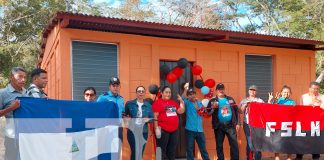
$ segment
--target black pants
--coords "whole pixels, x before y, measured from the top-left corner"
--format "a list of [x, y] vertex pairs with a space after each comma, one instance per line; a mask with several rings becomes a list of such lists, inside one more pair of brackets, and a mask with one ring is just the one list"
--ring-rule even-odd
[[[312, 154], [312, 156], [313, 160], [318, 160], [320, 158], [320, 154]], [[301, 160], [303, 158], [303, 154], [296, 154], [297, 156], [296, 155], [296, 160]]]
[[19, 152], [19, 151], [18, 142], [17, 144], [14, 138], [11, 138], [5, 137], [4, 143], [5, 149], [5, 160], [17, 160]]
[[230, 152], [231, 160], [239, 160], [239, 152], [237, 140], [237, 135], [235, 126], [234, 126], [230, 124], [228, 125], [220, 124], [218, 128], [214, 130], [215, 137], [216, 141], [216, 148], [218, 160], [224, 160], [223, 143], [225, 138], [225, 134], [227, 136], [230, 146]]
[[160, 147], [161, 149], [162, 155], [162, 159], [165, 160], [174, 160], [176, 155], [176, 150], [177, 144], [179, 137], [179, 133], [178, 128], [176, 131], [172, 132], [168, 132], [162, 129], [161, 130], [161, 138], [159, 139], [157, 139], [157, 147]]
[[142, 129], [134, 129], [132, 130], [128, 129], [127, 132], [127, 136], [128, 142], [130, 146], [131, 150], [131, 155], [130, 159], [133, 160], [141, 160], [144, 158], [142, 158], [146, 143], [148, 137], [148, 133], [146, 131], [144, 134]]

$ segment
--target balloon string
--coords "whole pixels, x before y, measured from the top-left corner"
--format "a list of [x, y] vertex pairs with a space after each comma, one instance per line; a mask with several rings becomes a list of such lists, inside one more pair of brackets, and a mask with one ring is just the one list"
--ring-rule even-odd
[[199, 75], [201, 79], [202, 81], [203, 79], [201, 75]]

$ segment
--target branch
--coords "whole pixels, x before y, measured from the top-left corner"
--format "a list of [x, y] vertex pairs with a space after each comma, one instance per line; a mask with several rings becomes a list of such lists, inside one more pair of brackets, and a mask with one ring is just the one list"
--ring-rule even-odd
[[323, 70], [316, 80], [316, 82], [321, 83], [321, 82], [324, 77], [324, 70]]
[[[266, 16], [271, 19], [275, 26], [278, 31], [279, 31], [280, 35], [283, 35], [283, 33], [279, 27], [278, 24], [273, 16], [271, 16], [270, 12], [269, 14], [270, 10], [269, 12], [269, 7], [262, 4], [261, 2], [257, 1], [258, 4], [265, 10], [266, 10]], [[269, 26], [270, 28], [270, 23]]]

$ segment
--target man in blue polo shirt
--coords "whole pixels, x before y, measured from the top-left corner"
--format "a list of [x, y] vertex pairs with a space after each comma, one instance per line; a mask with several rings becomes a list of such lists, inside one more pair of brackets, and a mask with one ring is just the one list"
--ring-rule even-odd
[[[120, 122], [122, 122], [122, 114], [124, 111], [124, 100], [122, 96], [121, 97], [119, 93], [120, 91], [120, 82], [119, 78], [115, 77], [111, 77], [109, 81], [109, 90], [110, 91], [106, 92], [98, 97], [97, 102], [104, 102], [111, 101], [116, 103], [118, 107], [119, 111], [119, 114]], [[120, 123], [120, 127], [118, 129], [119, 138], [122, 143], [123, 139], [123, 129]], [[119, 147], [119, 153], [121, 153], [121, 145], [123, 144], [120, 144]], [[119, 157], [114, 157], [111, 159], [119, 159]], [[120, 154], [119, 155], [120, 157]]]
[[16, 160], [18, 156], [19, 152], [19, 148], [17, 143], [15, 140], [14, 122], [13, 117], [13, 111], [17, 109], [20, 105], [20, 101], [16, 98], [20, 97], [24, 97], [28, 96], [24, 87], [27, 79], [26, 76], [26, 72], [23, 68], [19, 67], [15, 67], [11, 69], [10, 78], [10, 83], [5, 87], [7, 88], [0, 89], [0, 117], [5, 116], [6, 120], [5, 133], [4, 141], [5, 151], [5, 155], [4, 159], [7, 160]]
[[186, 128], [186, 135], [187, 149], [186, 147], [187, 155], [187, 159], [190, 160], [194, 160], [193, 152], [194, 144], [195, 139], [197, 143], [200, 150], [202, 159], [205, 160], [209, 160], [209, 156], [208, 153], [206, 149], [206, 143], [205, 138], [202, 121], [202, 118], [198, 113], [199, 108], [203, 107], [202, 103], [198, 100], [196, 98], [196, 93], [193, 88], [188, 88], [189, 84], [187, 82], [184, 87], [183, 99], [185, 103], [185, 107], [186, 117], [187, 115], [185, 130]]

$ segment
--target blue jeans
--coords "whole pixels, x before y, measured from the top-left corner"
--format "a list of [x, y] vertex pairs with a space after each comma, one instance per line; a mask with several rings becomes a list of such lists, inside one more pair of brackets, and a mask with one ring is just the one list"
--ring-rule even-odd
[[194, 160], [193, 150], [194, 146], [194, 141], [196, 140], [197, 143], [202, 156], [203, 160], [209, 160], [209, 156], [207, 151], [206, 148], [206, 144], [205, 137], [203, 132], [199, 132], [191, 131], [186, 129], [186, 141], [187, 145], [186, 149], [187, 155], [187, 160]]
[[214, 131], [216, 142], [216, 148], [218, 160], [224, 160], [223, 143], [225, 138], [225, 134], [227, 136], [230, 146], [230, 152], [231, 160], [239, 160], [239, 152], [237, 140], [237, 135], [235, 126], [231, 124], [226, 124], [220, 123], [220, 124], [217, 129], [214, 129]]
[[[244, 122], [243, 124], [243, 128], [245, 133], [247, 145], [246, 146], [246, 155], [247, 160], [251, 160], [253, 159], [254, 156], [254, 160], [261, 160], [262, 155], [261, 152], [255, 151], [257, 152], [253, 152], [251, 149], [251, 147], [252, 143], [251, 145], [250, 134], [250, 128], [247, 123]], [[251, 159], [249, 158], [253, 158], [252, 159]], [[249, 156], [251, 155], [251, 157]]]

